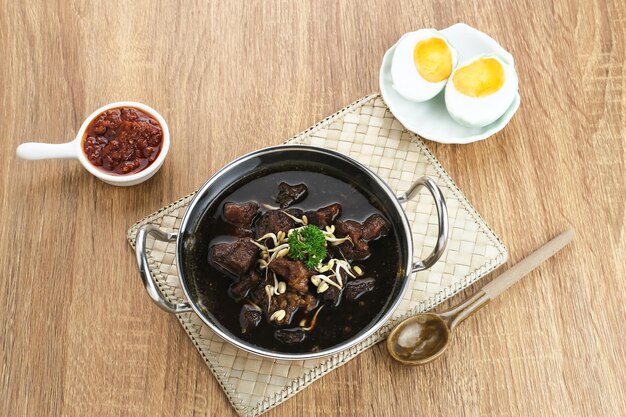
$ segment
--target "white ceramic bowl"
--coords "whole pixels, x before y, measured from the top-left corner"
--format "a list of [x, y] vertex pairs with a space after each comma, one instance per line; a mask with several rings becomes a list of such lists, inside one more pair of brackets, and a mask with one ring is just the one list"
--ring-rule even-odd
[[[102, 107], [93, 112], [82, 124], [74, 140], [61, 144], [35, 143], [25, 143], [18, 146], [17, 151], [17, 156], [23, 159], [31, 160], [54, 159], [78, 159], [85, 169], [101, 180], [109, 184], [119, 186], [129, 186], [138, 184], [151, 178], [162, 166], [170, 146], [170, 138], [169, 129], [164, 119], [156, 110], [142, 103], [126, 101], [112, 103]], [[124, 175], [109, 174], [90, 163], [82, 148], [82, 141], [89, 124], [99, 115], [108, 110], [121, 107], [129, 107], [138, 109], [148, 114], [158, 121], [163, 131], [163, 142], [158, 157], [144, 169], [134, 174]]]
[[[520, 97], [518, 92], [513, 102], [503, 115], [496, 121], [486, 126], [478, 128], [472, 128], [461, 125], [452, 119], [446, 108], [444, 98], [444, 90], [439, 94], [429, 101], [417, 103], [405, 99], [392, 87], [391, 64], [397, 42], [385, 53], [380, 71], [379, 80], [382, 97], [392, 113], [409, 131], [413, 132], [426, 139], [442, 143], [450, 143], [463, 144], [485, 139], [503, 129], [518, 109], [520, 104]], [[514, 66], [514, 61], [512, 56], [492, 38], [482, 32], [463, 23], [459, 23], [440, 31], [457, 51], [458, 55], [458, 62], [463, 62], [477, 55], [495, 55], [510, 65]]]

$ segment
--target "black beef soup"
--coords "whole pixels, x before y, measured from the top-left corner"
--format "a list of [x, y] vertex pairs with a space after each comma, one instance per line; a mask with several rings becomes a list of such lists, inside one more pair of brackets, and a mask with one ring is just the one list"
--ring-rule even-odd
[[234, 335], [255, 345], [271, 350], [296, 353], [313, 352], [336, 345], [358, 334], [377, 318], [388, 302], [399, 274], [399, 245], [391, 223], [379, 209], [375, 197], [358, 190], [355, 186], [323, 173], [299, 170], [266, 173], [223, 192], [212, 212], [205, 213], [197, 228], [196, 237], [197, 245], [192, 263], [198, 266], [192, 275], [198, 304], [215, 318]]

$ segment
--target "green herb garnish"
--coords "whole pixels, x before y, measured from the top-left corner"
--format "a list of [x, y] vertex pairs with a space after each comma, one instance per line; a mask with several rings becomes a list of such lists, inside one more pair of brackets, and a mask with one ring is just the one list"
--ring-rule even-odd
[[310, 225], [303, 228], [295, 229], [288, 238], [288, 242], [290, 247], [289, 251], [289, 255], [292, 259], [304, 261], [307, 268], [312, 269], [319, 265], [320, 262], [325, 259], [327, 255], [326, 246], [326, 240], [322, 231], [314, 226]]

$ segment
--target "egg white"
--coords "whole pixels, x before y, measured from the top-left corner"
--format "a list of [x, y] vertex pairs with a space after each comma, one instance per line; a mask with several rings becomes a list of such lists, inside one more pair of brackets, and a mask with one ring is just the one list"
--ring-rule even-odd
[[[494, 122], [503, 115], [510, 106], [514, 100], [518, 90], [518, 76], [513, 66], [504, 62], [496, 56], [476, 56], [461, 64], [453, 71], [445, 88], [445, 103], [450, 116], [456, 121], [464, 126], [473, 127], [483, 127]], [[505, 80], [501, 88], [495, 92], [489, 95], [481, 97], [474, 97], [468, 96], [458, 91], [454, 85], [453, 78], [456, 71], [481, 58], [494, 58], [502, 65]]]
[[446, 84], [447, 80], [434, 83], [426, 80], [421, 76], [416, 67], [414, 60], [414, 51], [416, 44], [420, 41], [432, 38], [438, 38], [443, 40], [449, 48], [452, 58], [452, 69], [454, 70], [458, 60], [456, 51], [450, 44], [444, 36], [434, 29], [422, 29], [405, 34], [399, 41], [396, 46], [392, 60], [391, 71], [391, 75], [393, 82], [393, 87], [401, 96], [410, 101], [421, 102], [429, 100], [442, 91]]

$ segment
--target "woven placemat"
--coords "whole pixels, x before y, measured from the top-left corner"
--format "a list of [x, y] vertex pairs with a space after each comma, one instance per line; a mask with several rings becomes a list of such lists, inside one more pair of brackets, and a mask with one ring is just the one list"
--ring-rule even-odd
[[[385, 338], [390, 328], [403, 318], [432, 308], [504, 263], [507, 258], [506, 248], [470, 204], [439, 163], [418, 137], [406, 131], [390, 112], [381, 97], [377, 94], [364, 97], [287, 141], [293, 144], [309, 144], [337, 150], [365, 164], [399, 193], [407, 190], [414, 180], [424, 174], [433, 177], [442, 190], [448, 205], [451, 235], [447, 248], [442, 258], [430, 269], [413, 275], [403, 300], [393, 317], [380, 331], [357, 346], [329, 358], [293, 362], [269, 360], [240, 350], [227, 343], [207, 328], [194, 313], [178, 314], [178, 318], [225, 392], [236, 411], [242, 416], [253, 417], [286, 400], [323, 375], [345, 363], [369, 347]], [[422, 258], [432, 251], [436, 241], [437, 229], [436, 209], [428, 192], [422, 189], [419, 198], [415, 198], [405, 206], [412, 229], [416, 258]], [[156, 241], [150, 237], [147, 242], [150, 268], [163, 294], [171, 301], [182, 301], [184, 297], [178, 278], [175, 255], [175, 242]], [[191, 194], [144, 218], [129, 229], [128, 240], [134, 248], [137, 227], [147, 223], [152, 223], [166, 230], [177, 230], [185, 210], [193, 196]]]

